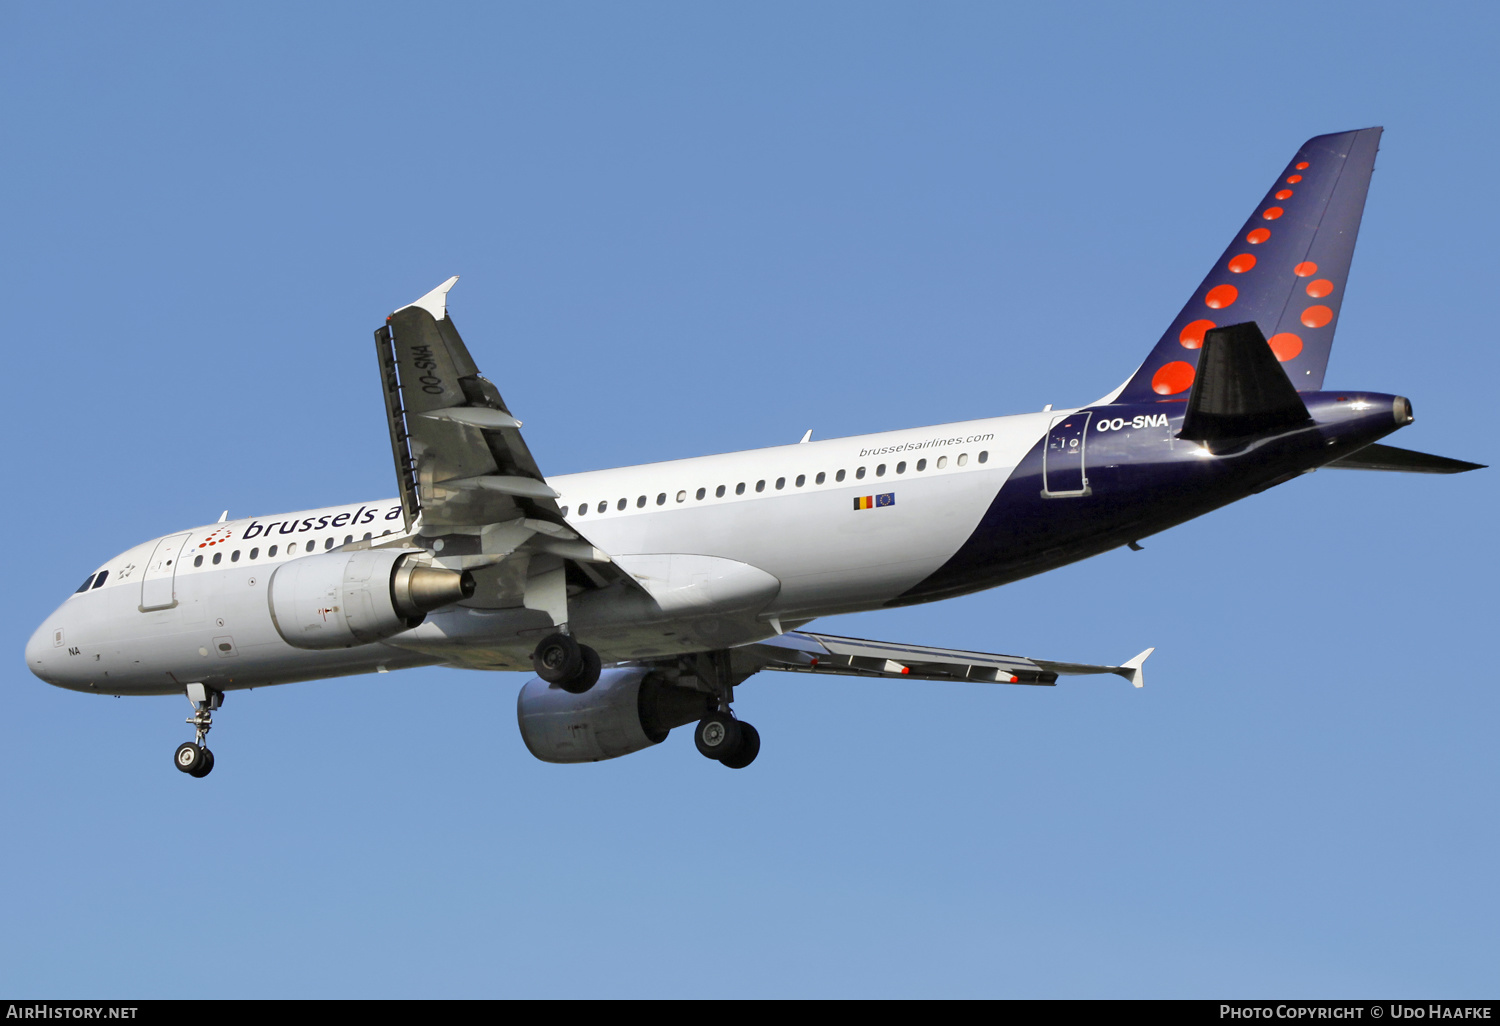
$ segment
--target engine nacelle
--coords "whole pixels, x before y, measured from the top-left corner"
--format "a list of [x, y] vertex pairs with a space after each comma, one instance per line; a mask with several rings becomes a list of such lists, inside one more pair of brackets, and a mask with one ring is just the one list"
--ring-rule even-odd
[[520, 732], [529, 751], [539, 760], [554, 763], [594, 762], [630, 754], [664, 741], [672, 727], [699, 720], [709, 709], [709, 696], [702, 692], [669, 684], [660, 673], [644, 667], [622, 667], [603, 670], [596, 684], [586, 693], [576, 695], [534, 677], [518, 693], [517, 713]]
[[373, 549], [319, 554], [283, 563], [272, 575], [267, 595], [274, 627], [289, 644], [310, 650], [346, 647], [378, 641], [419, 625], [429, 611], [473, 595], [475, 584], [470, 573], [427, 566], [410, 551]]

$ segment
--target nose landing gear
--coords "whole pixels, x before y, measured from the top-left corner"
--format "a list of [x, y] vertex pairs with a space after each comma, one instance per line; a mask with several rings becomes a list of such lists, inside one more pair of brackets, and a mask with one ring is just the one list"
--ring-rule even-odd
[[178, 770], [196, 778], [206, 777], [212, 770], [214, 765], [214, 755], [206, 746], [206, 737], [212, 726], [212, 711], [221, 707], [224, 694], [199, 683], [189, 683], [186, 688], [187, 697], [194, 707], [194, 715], [185, 721], [196, 729], [196, 741], [181, 744], [174, 754], [174, 764]]

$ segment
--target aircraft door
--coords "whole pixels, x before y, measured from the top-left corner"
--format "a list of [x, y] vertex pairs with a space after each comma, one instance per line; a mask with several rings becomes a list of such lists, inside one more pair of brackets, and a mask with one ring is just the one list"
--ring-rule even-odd
[[1077, 497], [1091, 494], [1086, 473], [1085, 455], [1087, 431], [1092, 415], [1091, 410], [1054, 418], [1048, 434], [1043, 454], [1043, 483], [1042, 496], [1048, 498]]
[[147, 565], [141, 581], [141, 599], [139, 608], [142, 612], [170, 608], [176, 605], [174, 590], [174, 575], [181, 550], [190, 534], [184, 533], [164, 538], [159, 541]]

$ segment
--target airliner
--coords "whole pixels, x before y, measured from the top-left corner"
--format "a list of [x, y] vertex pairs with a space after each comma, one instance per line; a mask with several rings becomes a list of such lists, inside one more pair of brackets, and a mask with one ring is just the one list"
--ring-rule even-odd
[[1140, 688], [1148, 649], [1118, 665], [1098, 665], [835, 636], [802, 630], [817, 617], [928, 602], [999, 586], [1125, 545], [1322, 467], [1455, 474], [1480, 465], [1379, 444], [1414, 418], [1406, 397], [1358, 389], [1325, 390], [1323, 381], [1381, 133], [1373, 128], [1314, 137], [1296, 152], [1137, 370], [1117, 389], [1091, 405], [819, 441], [562, 476], [544, 476], [522, 436], [522, 423], [473, 360], [447, 309], [454, 278], [389, 316], [374, 336], [399, 495], [385, 499], [205, 524], [146, 541], [101, 564], [34, 632], [24, 654], [31, 672], [54, 686], [104, 695], [185, 695], [195, 736], [174, 751], [176, 769], [203, 778], [215, 764], [205, 739], [229, 691], [429, 665], [536, 673], [518, 692], [518, 732], [532, 755], [550, 763], [595, 762], [661, 744], [673, 728], [693, 724], [697, 750], [731, 769], [749, 766], [761, 748], [758, 731], [733, 713], [734, 689], [760, 670], [1046, 686], [1069, 674], [1116, 674]]

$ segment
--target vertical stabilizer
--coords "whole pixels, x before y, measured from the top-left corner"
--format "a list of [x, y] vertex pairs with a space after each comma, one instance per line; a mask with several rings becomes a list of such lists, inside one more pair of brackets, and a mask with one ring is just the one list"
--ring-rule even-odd
[[1382, 129], [1372, 128], [1316, 137], [1305, 143], [1284, 169], [1137, 372], [1112, 399], [1125, 403], [1185, 397], [1193, 384], [1206, 331], [1225, 325], [1254, 321], [1298, 392], [1321, 389]]

